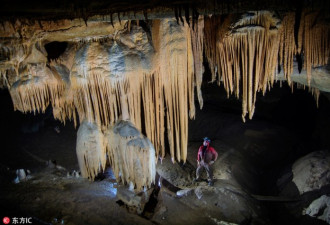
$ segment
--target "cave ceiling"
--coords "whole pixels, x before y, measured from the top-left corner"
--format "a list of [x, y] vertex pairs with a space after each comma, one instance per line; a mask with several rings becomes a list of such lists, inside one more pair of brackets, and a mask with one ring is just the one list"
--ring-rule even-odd
[[44, 112], [48, 106], [52, 105], [54, 117], [60, 121], [73, 120], [76, 124], [85, 120], [104, 126], [110, 126], [120, 119], [128, 119], [139, 129], [144, 127], [146, 135], [155, 147], [157, 156], [165, 157], [165, 137], [169, 144], [169, 151], [173, 160], [186, 161], [188, 137], [188, 119], [195, 118], [195, 88], [200, 109], [204, 106], [201, 90], [204, 70], [203, 61], [206, 60], [212, 73], [212, 80], [224, 86], [228, 95], [233, 95], [242, 100], [242, 120], [252, 119], [257, 93], [269, 90], [276, 80], [283, 80], [292, 85], [306, 86], [317, 97], [321, 91], [330, 93], [329, 56], [329, 1], [323, 1], [145, 1], [64, 1], [9, 1], [5, 0], [0, 10], [0, 78], [1, 86], [9, 90], [15, 110], [23, 112]]

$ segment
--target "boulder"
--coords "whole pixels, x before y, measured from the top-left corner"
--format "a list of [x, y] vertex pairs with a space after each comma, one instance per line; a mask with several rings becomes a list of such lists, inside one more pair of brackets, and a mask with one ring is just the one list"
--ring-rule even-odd
[[293, 180], [298, 189], [300, 194], [311, 191], [318, 190], [325, 186], [330, 184], [330, 151], [316, 151], [318, 152], [313, 152], [299, 159], [294, 163], [292, 167], [293, 176]]
[[312, 202], [308, 207], [305, 212], [305, 214], [310, 216], [313, 217], [317, 217], [317, 218], [326, 222], [329, 224], [330, 224], [330, 196], [324, 195], [322, 195], [322, 196]]
[[147, 190], [139, 193], [135, 193], [135, 192], [130, 190], [125, 186], [119, 186], [117, 190], [117, 196], [130, 210], [135, 211], [139, 214], [141, 214], [143, 211], [146, 203], [148, 202], [153, 191], [153, 188]]

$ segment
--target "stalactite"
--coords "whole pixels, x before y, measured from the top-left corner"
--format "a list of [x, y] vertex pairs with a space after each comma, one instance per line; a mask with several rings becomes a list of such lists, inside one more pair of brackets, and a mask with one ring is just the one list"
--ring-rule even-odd
[[286, 78], [289, 85], [291, 84], [291, 80], [290, 77], [293, 72], [293, 58], [297, 51], [295, 41], [294, 34], [295, 18], [295, 14], [293, 13], [288, 13], [283, 19], [282, 21], [280, 33], [281, 33], [280, 41], [279, 60], [281, 64], [282, 62], [285, 78]]
[[298, 41], [297, 46], [297, 53], [300, 54], [302, 53], [303, 43], [304, 32], [305, 26], [304, 27], [305, 21], [304, 13], [301, 13], [299, 23], [298, 28], [297, 37], [296, 37]]
[[164, 95], [166, 111], [168, 139], [172, 161], [176, 158], [177, 161], [186, 160], [188, 131], [188, 105], [190, 108], [190, 112], [194, 112], [193, 105], [189, 105], [189, 98], [193, 98], [193, 90], [192, 86], [194, 69], [193, 59], [193, 55], [190, 36], [190, 30], [187, 24], [180, 26], [177, 25], [174, 20], [165, 20], [154, 22], [153, 27], [153, 35], [154, 45], [158, 55], [159, 74], [164, 90]]
[[[13, 101], [14, 106], [14, 110], [18, 110], [24, 112], [44, 112], [48, 106], [51, 101], [54, 105], [60, 99], [63, 94], [65, 87], [65, 85], [62, 80], [56, 78], [48, 68], [44, 65], [37, 65], [38, 68], [32, 67], [27, 78], [22, 78], [17, 81], [11, 86], [10, 91], [11, 97]], [[43, 75], [42, 77], [36, 77], [37, 73]]]
[[326, 65], [328, 61], [330, 54], [330, 41], [329, 36], [330, 32], [329, 31], [330, 29], [328, 25], [321, 21], [318, 21], [320, 17], [319, 16], [320, 12], [312, 12], [305, 10], [302, 14], [301, 24], [299, 30], [299, 44], [298, 53], [303, 50], [304, 56], [304, 68], [307, 71], [308, 85], [310, 84], [311, 76], [311, 71], [312, 67]]
[[214, 68], [218, 68], [218, 81], [222, 80], [228, 96], [234, 92], [237, 97], [239, 96], [240, 80], [242, 89], [242, 118], [245, 122], [245, 117], [248, 112], [250, 120], [254, 113], [257, 91], [266, 91], [268, 86], [273, 84], [274, 75], [277, 63], [277, 54], [279, 50], [279, 34], [277, 26], [277, 21], [269, 12], [259, 12], [247, 17], [248, 19], [241, 20], [231, 26], [231, 30], [227, 30], [231, 21], [231, 17], [229, 16], [221, 22], [219, 18], [210, 18], [205, 20], [205, 27], [212, 30], [205, 32], [205, 51], [211, 66], [213, 77], [215, 77], [215, 72]]
[[298, 44], [297, 49], [294, 40], [294, 29], [295, 15], [290, 13], [285, 16], [280, 27], [277, 19], [268, 12], [262, 12], [246, 15], [246, 19], [242, 19], [231, 26], [231, 30], [227, 29], [229, 26], [230, 17], [227, 17], [227, 21], [218, 17], [205, 18], [205, 53], [210, 65], [213, 81], [218, 71], [218, 81], [222, 81], [229, 96], [233, 91], [238, 98], [241, 86], [242, 90], [242, 117], [245, 121], [245, 115], [249, 112], [249, 118], [252, 118], [256, 97], [256, 91], [262, 91], [264, 95], [266, 91], [272, 86], [275, 79], [276, 69], [279, 54], [279, 60], [283, 67], [285, 76], [290, 84], [290, 76], [293, 70], [293, 58], [296, 53], [304, 52], [304, 64], [310, 79], [311, 66], [326, 65], [329, 55], [329, 28], [319, 23], [315, 22], [317, 13], [304, 13], [301, 22], [299, 31]]
[[313, 96], [314, 96], [316, 103], [317, 108], [319, 108], [319, 99], [320, 93], [319, 89], [315, 88], [310, 88], [310, 92], [311, 91]]
[[155, 75], [149, 76], [144, 77], [143, 82], [141, 87], [142, 89], [142, 97], [144, 110], [145, 124], [146, 134], [152, 142], [157, 150], [156, 154], [157, 159], [160, 153], [162, 159], [165, 155], [164, 128], [164, 110], [163, 93], [164, 95], [161, 78], [158, 72], [156, 72]]
[[[194, 72], [195, 76], [194, 81], [196, 86], [197, 92], [197, 96], [199, 103], [200, 109], [202, 109], [203, 105], [203, 100], [201, 90], [201, 86], [203, 78], [203, 74], [204, 70], [203, 65], [203, 54], [204, 26], [204, 17], [200, 15], [196, 21], [196, 29], [190, 29], [193, 54], [194, 58]], [[192, 102], [195, 99], [191, 98], [190, 98]], [[193, 25], [194, 23], [194, 17], [192, 23]], [[191, 102], [190, 102], [191, 105], [195, 103]]]
[[220, 24], [221, 22], [220, 17], [213, 16], [211, 17], [207, 17], [205, 18], [204, 29], [204, 38], [205, 54], [208, 60], [210, 68], [212, 75], [212, 80], [213, 82], [216, 78], [216, 61], [217, 61], [216, 57], [218, 56], [217, 51], [216, 42], [217, 44], [217, 31], [219, 26], [220, 28]]

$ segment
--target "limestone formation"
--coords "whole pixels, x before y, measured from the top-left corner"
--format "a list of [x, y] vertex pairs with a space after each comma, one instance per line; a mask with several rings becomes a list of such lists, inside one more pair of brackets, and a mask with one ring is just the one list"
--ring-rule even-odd
[[156, 171], [156, 161], [154, 148], [149, 139], [144, 136], [128, 121], [119, 121], [115, 126], [108, 129], [105, 134], [107, 155], [110, 161], [110, 164], [117, 180], [121, 180], [124, 184], [129, 184], [131, 181], [137, 190], [143, 190], [143, 188], [149, 187], [155, 183]]
[[105, 169], [106, 159], [106, 153], [104, 145], [104, 136], [100, 128], [96, 124], [88, 122], [82, 122], [78, 130], [77, 137], [76, 154], [77, 152], [78, 161], [82, 176], [86, 178], [94, 179], [98, 174]]
[[104, 171], [108, 162], [111, 166], [117, 180], [125, 184], [133, 183], [133, 189], [140, 191], [152, 185], [155, 181], [156, 171], [155, 150], [149, 139], [144, 136], [135, 128], [133, 124], [128, 121], [118, 121], [115, 125], [103, 129], [95, 123], [83, 121], [78, 129], [76, 150], [78, 158], [78, 161], [82, 176], [91, 180], [93, 180], [98, 174], [104, 172]]
[[[294, 12], [250, 11], [235, 13], [198, 15], [185, 10], [185, 21], [176, 7], [174, 16], [165, 16], [148, 20], [146, 13], [144, 20], [133, 19], [129, 16], [113, 20], [112, 16], [97, 16], [87, 19], [29, 21], [23, 18], [14, 21], [4, 21], [0, 27], [0, 85], [9, 89], [15, 110], [23, 112], [44, 112], [48, 106], [52, 106], [54, 117], [64, 123], [67, 119], [74, 120], [76, 125], [84, 121], [96, 125], [99, 129], [112, 126], [121, 119], [130, 120], [137, 129], [144, 132], [155, 148], [155, 157], [164, 158], [167, 151], [173, 161], [185, 162], [187, 157], [188, 119], [195, 118], [195, 87], [200, 108], [203, 106], [201, 87], [204, 72], [203, 57], [204, 52], [212, 74], [212, 81], [222, 82], [228, 95], [233, 94], [242, 100], [242, 118], [244, 122], [247, 114], [251, 120], [254, 113], [257, 93], [266, 93], [277, 79], [285, 79], [291, 86], [295, 82], [300, 82], [310, 87], [317, 99], [319, 95], [318, 88], [324, 91], [330, 91], [328, 83], [313, 83], [319, 78], [318, 68], [328, 64], [330, 51], [329, 27], [326, 16], [320, 11], [305, 7], [299, 15]], [[94, 177], [99, 168], [96, 164], [90, 165], [80, 158], [84, 176]], [[53, 57], [51, 52], [45, 48], [46, 44], [66, 42], [64, 51]], [[298, 62], [298, 73], [302, 68], [305, 80], [295, 74]], [[104, 169], [104, 158], [102, 161], [100, 170]], [[323, 69], [328, 79], [329, 71]], [[295, 57], [301, 58], [295, 63]]]

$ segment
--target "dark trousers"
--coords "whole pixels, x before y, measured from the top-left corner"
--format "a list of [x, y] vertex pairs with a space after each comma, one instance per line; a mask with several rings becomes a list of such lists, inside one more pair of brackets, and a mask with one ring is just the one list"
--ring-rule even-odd
[[207, 174], [208, 180], [209, 181], [213, 181], [213, 171], [211, 165], [209, 165], [209, 164], [202, 161], [201, 161], [198, 166], [196, 172], [196, 179], [199, 179], [200, 178], [200, 174], [203, 168], [205, 168]]

